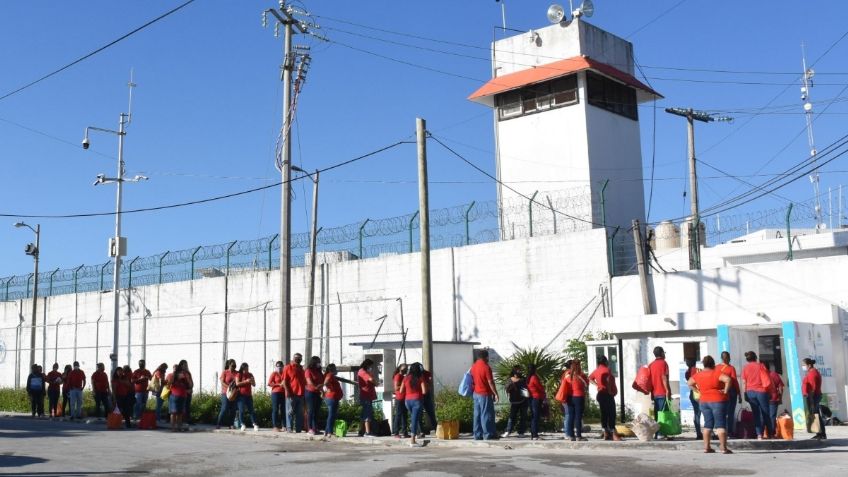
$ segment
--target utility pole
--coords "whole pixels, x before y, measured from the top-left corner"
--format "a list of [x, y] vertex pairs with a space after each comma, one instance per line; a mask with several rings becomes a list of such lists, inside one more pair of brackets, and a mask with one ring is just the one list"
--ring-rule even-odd
[[435, 374], [433, 367], [432, 332], [430, 261], [429, 216], [428, 181], [426, 143], [426, 123], [424, 119], [416, 118], [416, 129], [418, 165], [419, 199], [420, 223], [420, 253], [421, 275], [422, 352], [424, 368]]
[[[32, 256], [34, 261], [33, 289], [32, 300], [31, 333], [30, 354], [30, 369], [35, 364], [36, 344], [37, 318], [38, 279], [39, 269], [40, 239], [40, 224], [36, 224], [35, 228], [23, 222], [14, 223], [15, 228], [26, 227], [34, 232], [36, 239], [35, 244], [30, 243], [25, 248], [25, 254]], [[46, 335], [46, 319], [45, 322], [45, 330], [43, 335]], [[46, 366], [46, 363], [41, 364]]]
[[689, 179], [690, 187], [690, 226], [694, 231], [689, 231], [690, 256], [689, 261], [690, 270], [700, 269], [700, 248], [705, 242], [705, 237], [701, 237], [696, 164], [694, 125], [695, 120], [707, 123], [715, 121], [731, 121], [731, 118], [723, 117], [718, 117], [706, 112], [680, 108], [666, 108], [665, 111], [670, 114], [685, 117], [687, 121], [688, 143]]
[[[312, 177], [313, 183], [312, 212], [312, 217], [310, 243], [310, 264], [309, 285], [307, 303], [306, 338], [305, 347], [305, 355], [307, 359], [311, 359], [312, 353], [314, 305], [317, 252], [317, 236], [320, 231], [317, 227], [318, 199], [319, 183], [319, 173], [317, 169]], [[293, 169], [299, 172], [306, 172], [301, 169], [293, 165]]]
[[632, 221], [632, 227], [634, 238], [634, 242], [640, 286], [644, 314], [652, 314], [652, 309], [650, 301], [647, 277], [647, 270], [645, 261], [644, 250], [645, 252], [640, 222], [637, 218]]
[[[813, 86], [813, 78], [815, 73], [813, 69], [807, 67], [804, 43], [802, 43], [802, 66], [804, 71], [802, 76], [801, 99], [804, 102], [803, 107], [805, 114], [807, 138], [810, 151], [810, 162], [815, 164], [817, 153], [813, 131], [813, 106], [809, 98], [810, 94], [810, 90]], [[809, 177], [814, 189], [814, 196], [815, 204], [814, 208], [816, 224], [816, 233], [819, 233], [825, 229], [820, 198], [820, 179], [818, 168], [814, 168]]]

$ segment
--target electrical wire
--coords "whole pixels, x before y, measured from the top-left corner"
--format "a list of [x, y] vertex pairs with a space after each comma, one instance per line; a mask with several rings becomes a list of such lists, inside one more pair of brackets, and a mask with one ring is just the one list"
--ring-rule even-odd
[[[283, 181], [273, 183], [233, 193], [185, 202], [165, 205], [126, 210], [119, 213], [123, 214], [138, 213], [172, 209], [201, 204], [237, 197], [272, 188], [282, 185]], [[95, 212], [93, 213], [82, 213], [58, 215], [42, 214], [32, 214], [0, 213], [0, 217], [57, 219], [80, 218], [88, 217], [113, 216], [118, 212]], [[408, 144], [412, 142], [402, 140], [348, 160], [318, 170], [317, 173], [323, 173], [340, 168], [383, 152], [403, 144]], [[289, 183], [314, 176], [316, 172], [312, 172], [290, 179]]]
[[629, 34], [624, 39], [629, 39], [645, 29], [680, 6], [688, 0], [681, 0], [675, 4], [658, 15]]
[[110, 42], [55, 70], [14, 90], [8, 92], [0, 96], [0, 101], [4, 100], [37, 84], [103, 51], [165, 18], [173, 14], [194, 2], [196, 0], [189, 0], [140, 26]]

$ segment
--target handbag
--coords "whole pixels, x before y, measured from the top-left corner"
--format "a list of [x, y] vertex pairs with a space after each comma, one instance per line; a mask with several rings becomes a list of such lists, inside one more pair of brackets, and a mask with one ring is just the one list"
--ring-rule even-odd
[[768, 370], [766, 369], [764, 365], [760, 364], [760, 371], [759, 369], [760, 380], [762, 387], [768, 391], [770, 391], [773, 385], [770, 378]]
[[813, 413], [812, 416], [810, 426], [810, 432], [816, 434], [821, 434], [821, 419], [819, 413]]
[[565, 375], [563, 375], [560, 386], [555, 396], [555, 400], [556, 400], [562, 403], [565, 403], [569, 395], [571, 394], [570, 383], [565, 377]]
[[167, 384], [163, 385], [161, 390], [160, 393], [160, 399], [165, 400], [170, 396], [171, 390], [171, 386]]
[[610, 374], [608, 379], [608, 383], [607, 390], [609, 394], [610, 395], [614, 397], [617, 395], [618, 391], [616, 383], [615, 378], [612, 374]]
[[228, 401], [232, 402], [237, 400], [238, 394], [239, 394], [238, 389], [234, 382], [229, 385], [226, 394]]
[[660, 433], [666, 436], [674, 436], [682, 433], [682, 428], [680, 418], [680, 414], [675, 412], [670, 408], [668, 400], [666, 400], [663, 409], [658, 412], [657, 421], [660, 427]]

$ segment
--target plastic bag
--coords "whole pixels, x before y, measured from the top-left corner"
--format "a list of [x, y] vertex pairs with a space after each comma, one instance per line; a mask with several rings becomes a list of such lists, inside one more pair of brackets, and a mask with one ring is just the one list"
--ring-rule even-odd
[[659, 423], [660, 433], [666, 436], [674, 436], [682, 433], [682, 427], [679, 413], [675, 413], [671, 408], [668, 401], [666, 400], [664, 408], [658, 412], [657, 421]]
[[346, 437], [348, 429], [348, 425], [346, 421], [342, 420], [336, 420], [334, 428], [334, 434], [338, 437]]
[[639, 368], [635, 379], [632, 385], [632, 388], [646, 395], [651, 393], [652, 389], [652, 385], [651, 374], [650, 368], [646, 365]]
[[640, 441], [652, 441], [659, 428], [659, 424], [648, 416], [647, 414], [641, 413], [631, 422], [631, 428], [633, 432]]

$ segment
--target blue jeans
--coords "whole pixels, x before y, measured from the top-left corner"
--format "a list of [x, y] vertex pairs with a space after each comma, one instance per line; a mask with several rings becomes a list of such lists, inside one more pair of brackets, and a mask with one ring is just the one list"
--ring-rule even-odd
[[307, 409], [307, 427], [309, 431], [317, 432], [317, 416], [321, 403], [321, 398], [318, 392], [305, 391], [305, 397]]
[[[659, 412], [663, 410], [665, 406], [666, 400], [666, 396], [662, 396], [658, 397], [653, 397], [654, 407], [654, 420], [658, 420], [658, 416]], [[657, 432], [654, 437], [655, 439], [659, 436], [659, 432]]]
[[694, 417], [694, 424], [695, 428], [696, 436], [700, 437], [702, 433], [701, 430], [701, 423], [700, 425], [701, 417], [701, 412], [700, 401], [696, 400], [691, 397], [692, 395], [690, 391], [690, 401], [693, 409]]
[[361, 406], [360, 421], [366, 421], [373, 422], [373, 401], [369, 400], [361, 400]]
[[405, 435], [408, 431], [408, 411], [404, 400], [395, 400], [393, 421], [392, 422], [392, 435]]
[[769, 405], [769, 415], [770, 421], [776, 425], [776, 421], [778, 410], [779, 407], [781, 403], [779, 402], [771, 402], [770, 400]]
[[726, 413], [727, 401], [721, 402], [699, 403], [704, 415], [704, 425], [706, 430], [721, 429], [726, 429]]
[[102, 417], [108, 417], [106, 416], [109, 411], [109, 396], [108, 392], [94, 392], [95, 412], [95, 417], [101, 417], [100, 410], [102, 405], [103, 413]]
[[328, 409], [327, 420], [325, 428], [325, 434], [328, 436], [334, 433], [335, 422], [339, 404], [338, 400], [329, 398], [325, 398], [324, 400]]
[[530, 427], [531, 437], [538, 437], [538, 429], [541, 416], [541, 405], [542, 401], [539, 399], [529, 398], [529, 405], [531, 414], [530, 419]]
[[489, 395], [483, 395], [474, 393], [473, 398], [474, 402], [473, 423], [473, 432], [475, 440], [488, 439], [492, 439], [497, 437], [497, 431], [495, 425], [495, 410], [493, 396]]
[[769, 421], [769, 396], [767, 392], [746, 391], [746, 397], [751, 406], [754, 416], [755, 430], [758, 437], [763, 435], [764, 428], [768, 430], [769, 436], [773, 436], [775, 423]]
[[573, 396], [568, 399], [566, 404], [568, 411], [566, 420], [565, 433], [568, 437], [582, 438], [583, 417], [585, 402], [585, 397], [577, 397]]
[[78, 419], [81, 418], [82, 409], [83, 393], [83, 389], [71, 389], [69, 394], [70, 400], [70, 417]]
[[140, 419], [142, 413], [146, 407], [148, 396], [148, 392], [147, 391], [143, 392], [135, 392], [135, 400], [134, 413], [135, 419]]
[[286, 399], [286, 407], [287, 411], [286, 418], [286, 426], [289, 432], [301, 432], [303, 429], [303, 396], [291, 396]]
[[217, 426], [221, 426], [228, 414], [232, 412], [236, 404], [235, 402], [230, 402], [226, 395], [227, 394], [221, 394], [221, 400], [220, 409], [217, 421]]
[[736, 419], [735, 412], [738, 401], [738, 394], [735, 388], [731, 386], [728, 392], [728, 400], [726, 404], [725, 416], [727, 433], [729, 437], [735, 435], [736, 423]]
[[416, 437], [420, 431], [421, 413], [423, 409], [423, 406], [420, 400], [414, 399], [405, 399], [405, 405], [410, 413], [411, 425], [410, 423], [411, 430], [411, 434]]
[[240, 395], [237, 401], [238, 412], [239, 416], [239, 420], [242, 426], [246, 425], [245, 424], [244, 416], [245, 410], [248, 413], [252, 424], [258, 426], [255, 414], [252, 396], [248, 395]]
[[161, 414], [163, 403], [164, 405], [164, 401], [161, 397], [161, 390], [160, 393], [154, 393], [155, 401], [156, 399], [155, 406], [156, 417], [157, 421], [163, 420], [162, 419], [162, 412]]
[[272, 428], [283, 428], [283, 417], [285, 414], [285, 394], [281, 392], [271, 393], [271, 410]]

